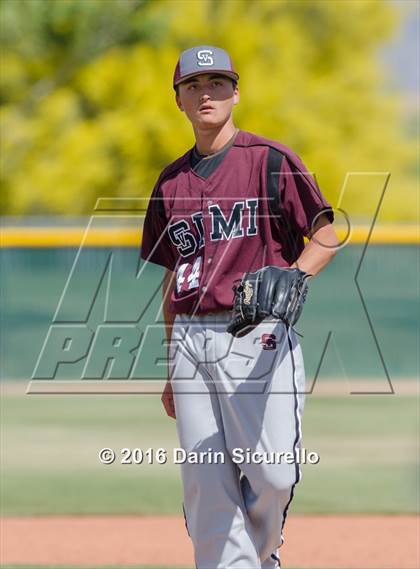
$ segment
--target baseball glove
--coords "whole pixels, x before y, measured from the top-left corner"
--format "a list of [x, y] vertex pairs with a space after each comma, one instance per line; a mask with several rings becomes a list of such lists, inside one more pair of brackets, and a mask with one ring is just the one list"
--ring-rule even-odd
[[306, 297], [308, 285], [307, 280], [310, 275], [298, 269], [289, 269], [272, 266], [267, 266], [255, 272], [249, 272], [244, 274], [239, 285], [233, 287], [234, 295], [233, 314], [226, 331], [236, 337], [242, 337], [247, 334], [267, 317], [271, 316], [282, 321], [286, 324], [292, 326], [296, 323], [301, 313]]

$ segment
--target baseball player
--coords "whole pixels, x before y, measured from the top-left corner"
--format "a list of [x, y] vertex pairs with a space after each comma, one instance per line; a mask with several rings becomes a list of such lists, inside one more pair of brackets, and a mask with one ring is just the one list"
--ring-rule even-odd
[[161, 399], [168, 416], [176, 418], [177, 432], [186, 457], [181, 466], [184, 495], [183, 508], [186, 526], [193, 544], [197, 569], [258, 569], [280, 567], [279, 551], [286, 515], [301, 475], [297, 455], [301, 442], [301, 424], [305, 378], [301, 349], [294, 327], [306, 297], [308, 281], [331, 261], [337, 244], [332, 210], [298, 156], [284, 145], [235, 128], [231, 111], [239, 101], [238, 75], [227, 52], [220, 48], [206, 45], [190, 48], [180, 55], [173, 78], [177, 106], [191, 122], [196, 145], [163, 170], [152, 193], [143, 227], [142, 258], [166, 268], [163, 286], [163, 306], [168, 342], [168, 379]]

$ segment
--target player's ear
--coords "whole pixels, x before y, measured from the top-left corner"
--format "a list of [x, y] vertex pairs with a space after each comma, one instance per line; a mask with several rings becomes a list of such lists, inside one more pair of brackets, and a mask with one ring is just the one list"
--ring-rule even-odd
[[176, 99], [176, 103], [179, 109], [183, 112], [184, 112], [184, 109], [180, 98], [178, 93], [177, 92], [175, 99]]
[[238, 85], [236, 84], [234, 87], [234, 92], [233, 99], [234, 105], [238, 104], [240, 100], [240, 94]]

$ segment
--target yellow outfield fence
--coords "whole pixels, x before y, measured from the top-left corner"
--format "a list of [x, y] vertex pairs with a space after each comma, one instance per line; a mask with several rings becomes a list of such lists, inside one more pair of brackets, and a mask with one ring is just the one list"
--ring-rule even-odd
[[32, 247], [36, 248], [63, 247], [78, 247], [82, 245], [93, 247], [105, 247], [112, 246], [133, 247], [141, 245], [141, 237], [142, 233], [141, 229], [129, 228], [125, 227], [121, 228], [112, 227], [108, 229], [99, 228], [73, 227], [9, 227], [1, 229], [1, 247]]
[[[142, 231], [140, 227], [136, 228], [131, 227], [89, 228], [83, 226], [69, 227], [50, 227], [8, 226], [1, 228], [0, 239], [0, 247], [5, 248], [25, 248], [78, 247], [82, 245], [89, 247], [107, 247], [111, 246], [126, 247], [137, 247], [141, 245]], [[401, 224], [389, 225], [378, 225], [373, 228], [369, 242], [373, 244], [420, 244], [420, 227], [416, 224], [405, 225]], [[370, 226], [364, 225], [356, 225], [352, 227], [349, 236], [347, 227], [335, 225], [340, 241], [348, 241], [349, 245], [366, 243], [370, 230]]]

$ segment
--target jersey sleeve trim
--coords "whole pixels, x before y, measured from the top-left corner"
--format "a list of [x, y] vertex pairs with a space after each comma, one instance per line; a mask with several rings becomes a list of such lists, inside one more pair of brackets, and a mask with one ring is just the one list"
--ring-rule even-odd
[[[281, 196], [279, 190], [279, 184], [281, 180], [281, 171], [282, 167], [289, 168], [299, 185], [304, 184], [312, 194], [314, 204], [316, 204], [316, 216], [322, 214], [326, 215], [331, 224], [334, 220], [334, 211], [324, 197], [316, 182], [315, 178], [309, 173], [298, 155], [285, 145], [241, 130], [234, 143], [234, 146], [243, 147], [264, 147], [268, 149], [267, 164], [267, 193], [269, 200], [270, 211], [280, 220], [286, 221], [282, 209]], [[306, 225], [303, 229], [304, 235], [309, 236], [311, 227]]]

